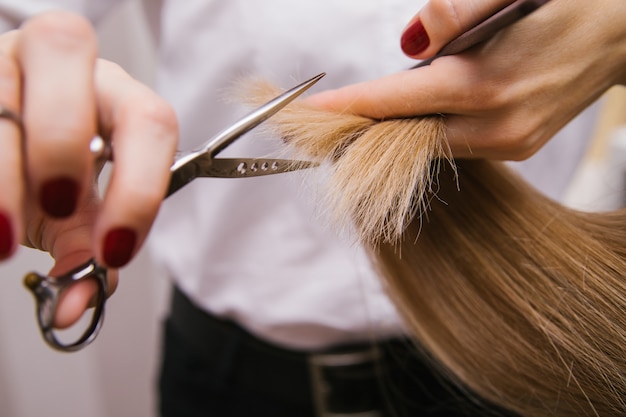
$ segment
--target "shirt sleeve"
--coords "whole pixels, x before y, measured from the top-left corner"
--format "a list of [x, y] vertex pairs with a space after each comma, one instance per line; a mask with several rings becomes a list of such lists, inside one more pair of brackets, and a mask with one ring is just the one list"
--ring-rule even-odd
[[0, 33], [17, 28], [24, 20], [33, 15], [47, 11], [56, 10], [69, 10], [83, 15], [95, 23], [96, 23], [112, 9], [117, 5], [127, 0], [18, 0], [0, 0]]

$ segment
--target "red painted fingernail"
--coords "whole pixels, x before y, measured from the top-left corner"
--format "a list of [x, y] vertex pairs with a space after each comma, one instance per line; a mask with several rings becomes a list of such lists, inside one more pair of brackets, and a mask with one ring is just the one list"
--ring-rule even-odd
[[13, 228], [10, 220], [8, 216], [4, 213], [0, 213], [0, 259], [3, 259], [7, 257], [11, 254], [13, 247], [14, 237]]
[[61, 218], [70, 216], [74, 211], [77, 205], [79, 192], [79, 184], [74, 180], [66, 177], [48, 181], [41, 187], [40, 202], [43, 209], [49, 216]]
[[128, 228], [118, 228], [109, 231], [104, 240], [103, 253], [104, 260], [107, 265], [113, 268], [120, 268], [129, 262], [132, 256], [136, 242], [136, 233], [132, 230]]
[[425, 50], [430, 44], [430, 39], [420, 19], [418, 19], [407, 27], [401, 37], [401, 48], [406, 55], [412, 56], [417, 55]]

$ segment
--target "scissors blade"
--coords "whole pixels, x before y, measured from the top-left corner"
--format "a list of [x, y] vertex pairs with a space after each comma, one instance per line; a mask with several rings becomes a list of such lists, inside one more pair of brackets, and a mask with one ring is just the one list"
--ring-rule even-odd
[[212, 160], [211, 166], [207, 168], [197, 176], [221, 178], [235, 178], [254, 177], [270, 175], [289, 172], [318, 166], [318, 164], [313, 162], [282, 159], [250, 158], [217, 158]]
[[[212, 138], [202, 148], [177, 157], [174, 163], [170, 169], [172, 174], [166, 197], [174, 193], [197, 177], [210, 177], [215, 171], [212, 166], [217, 154], [237, 139], [275, 114], [303, 93], [323, 77], [326, 73], [321, 73], [292, 88], [253, 111], [222, 131]], [[288, 169], [271, 173], [287, 172], [296, 168]], [[288, 165], [299, 166], [298, 162], [294, 164], [290, 160]], [[267, 174], [261, 173], [254, 176]]]
[[184, 185], [190, 182], [195, 178], [203, 177], [224, 178], [240, 178], [264, 176], [283, 173], [315, 167], [319, 165], [318, 163], [307, 161], [267, 158], [213, 158], [207, 154], [202, 154], [197, 156], [178, 170], [172, 173], [172, 177], [168, 191], [167, 196], [171, 195]]
[[211, 139], [202, 147], [201, 151], [214, 156], [228, 146], [237, 139], [275, 114], [303, 93], [326, 75], [322, 72], [314, 77], [292, 88], [253, 111], [219, 133]]

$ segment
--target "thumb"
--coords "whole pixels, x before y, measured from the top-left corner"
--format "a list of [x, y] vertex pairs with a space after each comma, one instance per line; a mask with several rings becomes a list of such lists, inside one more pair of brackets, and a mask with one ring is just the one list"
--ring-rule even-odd
[[[95, 278], [77, 281], [61, 293], [54, 316], [54, 320], [53, 324], [56, 329], [63, 329], [69, 327], [79, 320], [83, 314], [91, 305], [99, 289]], [[90, 251], [79, 251], [66, 254], [55, 260], [55, 264], [48, 274], [52, 277], [56, 277], [64, 275], [78, 266], [86, 263], [92, 256]], [[107, 297], [112, 294], [117, 285], [118, 270], [107, 269], [107, 278], [108, 288], [105, 289]]]
[[404, 53], [408, 56], [421, 59], [430, 57], [435, 55], [448, 43], [498, 11], [513, 3], [513, 0], [430, 0], [410, 22], [405, 28], [401, 37], [401, 47]]
[[[61, 219], [53, 219], [45, 216], [39, 208], [31, 208], [29, 220], [26, 224], [27, 245], [50, 253], [55, 262], [48, 274], [52, 279], [65, 275], [94, 257], [93, 244], [93, 226], [98, 209], [99, 201], [95, 194], [95, 189], [92, 189], [80, 204], [75, 214], [70, 217]], [[77, 281], [60, 293], [54, 316], [54, 327], [60, 329], [68, 327], [78, 321], [90, 304], [98, 289], [98, 285], [94, 278]], [[117, 284], [117, 271], [109, 270], [107, 294], [112, 294]]]

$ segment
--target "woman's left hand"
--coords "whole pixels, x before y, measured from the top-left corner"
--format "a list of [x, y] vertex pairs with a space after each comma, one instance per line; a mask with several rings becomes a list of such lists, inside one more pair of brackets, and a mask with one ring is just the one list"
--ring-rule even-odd
[[[462, 54], [438, 58], [430, 66], [398, 73], [379, 79], [313, 95], [308, 100], [316, 106], [334, 111], [353, 113], [377, 119], [384, 119], [434, 114], [446, 114], [447, 135], [454, 157], [522, 160], [532, 155], [557, 132], [612, 85], [626, 83], [626, 2], [622, 0], [553, 0], [520, 21], [500, 32], [490, 40]], [[493, 0], [431, 0], [409, 24], [403, 37], [403, 49], [413, 57], [426, 58], [434, 55], [440, 47], [511, 1]]]

